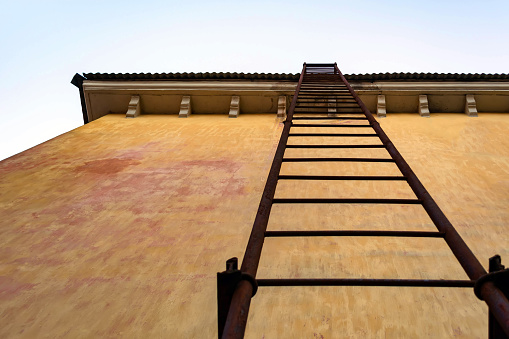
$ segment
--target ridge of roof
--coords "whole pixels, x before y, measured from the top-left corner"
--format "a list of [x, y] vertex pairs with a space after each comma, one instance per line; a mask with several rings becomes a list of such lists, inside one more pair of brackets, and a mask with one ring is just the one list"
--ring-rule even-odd
[[349, 80], [356, 80], [373, 81], [377, 80], [408, 81], [436, 80], [449, 81], [475, 81], [498, 80], [509, 80], [509, 74], [505, 73], [493, 73], [495, 74], [487, 73], [431, 73], [382, 73], [360, 74], [345, 74], [345, 77]]
[[[85, 80], [118, 80], [123, 81], [170, 80], [235, 80], [298, 81], [300, 73], [248, 73], [226, 72], [207, 72], [201, 73], [185, 72], [183, 73], [84, 73]], [[424, 81], [429, 80], [452, 81], [509, 81], [509, 73], [403, 73], [367, 73], [363, 74], [344, 74], [348, 80], [361, 81]]]

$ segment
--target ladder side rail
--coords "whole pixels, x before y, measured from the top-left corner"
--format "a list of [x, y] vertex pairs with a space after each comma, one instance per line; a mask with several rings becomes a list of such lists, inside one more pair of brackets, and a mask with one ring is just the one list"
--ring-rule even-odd
[[[293, 115], [298, 98], [298, 94], [306, 71], [306, 62], [303, 67], [287, 117], [284, 122], [284, 126], [264, 190], [243, 259], [241, 267], [241, 272], [255, 278], [260, 259], [271, 208], [286, 147], [292, 122]], [[253, 295], [253, 286], [251, 282], [246, 280], [241, 280], [238, 284], [232, 297], [230, 306], [223, 333], [222, 338], [243, 338], [245, 330], [251, 299]]]
[[[430, 195], [407, 163], [392, 143], [379, 124], [358, 96], [339, 69], [338, 73], [350, 92], [364, 112], [368, 120], [379, 137], [401, 172], [406, 178], [409, 185], [420, 200], [422, 200], [422, 205], [434, 223], [438, 230], [445, 233], [444, 239], [470, 279], [476, 280], [488, 273], [484, 268], [454, 227], [450, 222]], [[481, 288], [481, 294], [484, 300], [488, 305], [490, 310], [498, 321], [507, 335], [509, 335], [509, 301], [502, 291], [491, 282], [485, 282]], [[334, 68], [338, 68], [336, 64]]]

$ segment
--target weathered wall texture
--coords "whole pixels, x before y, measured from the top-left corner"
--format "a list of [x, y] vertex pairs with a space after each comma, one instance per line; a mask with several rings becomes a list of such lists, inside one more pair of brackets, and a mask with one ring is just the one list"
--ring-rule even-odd
[[[191, 115], [189, 119], [151, 115], [128, 120], [121, 115], [108, 115], [0, 163], [0, 337], [9, 337], [131, 337], [212, 338], [216, 336], [216, 272], [224, 269], [224, 261], [231, 256], [242, 256], [281, 129], [274, 115], [244, 115], [237, 119], [211, 115]], [[509, 262], [509, 239], [507, 235], [509, 207], [509, 114], [483, 114], [474, 119], [461, 114], [437, 114], [426, 120], [416, 115], [397, 114], [381, 120], [381, 124], [476, 255], [486, 264], [488, 257], [498, 252]], [[292, 288], [261, 288], [252, 303], [246, 338], [485, 338], [487, 331], [487, 310], [470, 289], [329, 287], [323, 288], [296, 287]], [[267, 239], [257, 277], [467, 278], [442, 239], [352, 238], [274, 239]], [[268, 229], [376, 229], [433, 230], [433, 226], [419, 206], [306, 206], [293, 209], [289, 206], [275, 206]], [[279, 184], [276, 197], [414, 197], [405, 183], [295, 183], [287, 182]], [[394, 164], [326, 164], [314, 169], [303, 164], [284, 164], [283, 173], [342, 173], [398, 174]], [[289, 156], [318, 154], [293, 149]], [[323, 155], [350, 155], [348, 150], [336, 150]], [[385, 155], [383, 150], [363, 151], [363, 155]]]

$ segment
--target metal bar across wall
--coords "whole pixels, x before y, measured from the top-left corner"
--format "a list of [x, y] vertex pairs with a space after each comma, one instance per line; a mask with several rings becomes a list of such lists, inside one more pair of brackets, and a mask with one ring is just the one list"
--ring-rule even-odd
[[[256, 293], [258, 286], [349, 286], [454, 287], [458, 288], [475, 287], [476, 295], [488, 304], [491, 314], [498, 323], [495, 333], [492, 329], [492, 321], [490, 317], [490, 338], [509, 338], [509, 301], [503, 291], [499, 288], [500, 284], [492, 275], [507, 271], [500, 271], [488, 274], [432, 198], [372, 115], [358, 96], [335, 64], [309, 64], [305, 63], [290, 107], [257, 212], [240, 270], [229, 270], [218, 274], [218, 319], [219, 337], [224, 338], [243, 338], [252, 296]], [[371, 279], [255, 279], [265, 237], [307, 237], [311, 236], [367, 236], [443, 238], [471, 280]], [[380, 231], [344, 230], [313, 230], [267, 231], [270, 212], [273, 204], [421, 204], [439, 231], [432, 232], [426, 231], [400, 231], [384, 230]], [[407, 182], [418, 199], [338, 199], [274, 198], [278, 180], [401, 180]], [[366, 162], [394, 162], [403, 176], [371, 176], [359, 175], [353, 176], [331, 175], [327, 176], [307, 175], [280, 175], [280, 170], [283, 162], [333, 162], [331, 161]], [[385, 148], [392, 158], [284, 158], [285, 148], [350, 148], [354, 149], [373, 148]], [[361, 112], [328, 112], [329, 106], [318, 106], [313, 108], [326, 110], [325, 112], [313, 111], [296, 111], [300, 92], [306, 98], [316, 98], [324, 100], [339, 96], [352, 98]], [[378, 137], [383, 144], [377, 145], [341, 145], [319, 144], [314, 145], [288, 144], [289, 137], [302, 137]], [[308, 128], [319, 127], [369, 127], [373, 129], [374, 134], [306, 133], [289, 133], [292, 127]], [[361, 120], [367, 120], [370, 125], [330, 125], [305, 123], [293, 125], [294, 113], [311, 115], [294, 117], [300, 120]], [[363, 114], [363, 117], [343, 117], [339, 114]], [[331, 107], [335, 109], [342, 107], [335, 104]], [[219, 286], [221, 280], [227, 282]], [[312, 106], [299, 106], [305, 109]], [[328, 116], [317, 116], [320, 113]], [[491, 332], [498, 334], [492, 337]]]
[[351, 236], [370, 236], [377, 237], [375, 236], [392, 237], [426, 237], [441, 238], [445, 236], [446, 233], [434, 231], [389, 231], [367, 230], [321, 230], [315, 231], [265, 231], [265, 237], [293, 237], [316, 236]]
[[432, 280], [410, 279], [258, 279], [257, 281], [259, 286], [263, 287], [268, 286], [369, 286], [392, 287], [474, 287], [475, 281], [469, 280]]

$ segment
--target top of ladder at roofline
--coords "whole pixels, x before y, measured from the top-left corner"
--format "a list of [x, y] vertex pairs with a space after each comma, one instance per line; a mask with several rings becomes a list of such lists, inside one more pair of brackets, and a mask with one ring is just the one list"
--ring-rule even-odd
[[313, 64], [304, 63], [304, 72], [305, 76], [310, 76], [314, 77], [319, 76], [317, 77], [324, 76], [336, 76], [338, 75], [338, 71], [337, 64], [335, 63], [311, 63]]
[[305, 67], [333, 67], [337, 64], [335, 63], [303, 63], [307, 66]]

